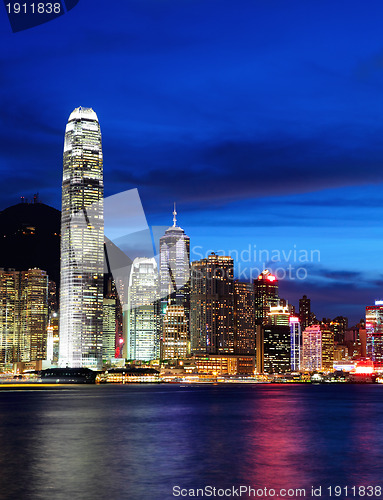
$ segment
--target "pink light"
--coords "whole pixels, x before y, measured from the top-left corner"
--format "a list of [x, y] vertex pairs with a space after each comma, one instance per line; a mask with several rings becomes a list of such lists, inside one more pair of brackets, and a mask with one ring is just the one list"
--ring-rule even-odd
[[292, 315], [289, 319], [290, 323], [299, 323], [299, 321], [300, 321], [298, 317], [293, 317]]
[[358, 374], [370, 374], [374, 373], [374, 369], [373, 367], [365, 366], [357, 366], [355, 369], [355, 373]]

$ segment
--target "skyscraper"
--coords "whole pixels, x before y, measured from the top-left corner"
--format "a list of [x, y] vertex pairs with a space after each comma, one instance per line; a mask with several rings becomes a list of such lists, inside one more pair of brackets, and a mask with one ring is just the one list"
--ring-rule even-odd
[[221, 256], [211, 253], [207, 258], [192, 262], [191, 283], [191, 336], [192, 352], [197, 353], [227, 354], [234, 353], [234, 294], [233, 271], [233, 259], [228, 256]]
[[63, 161], [62, 209], [61, 220], [61, 275], [60, 298], [60, 336], [59, 363], [61, 367], [87, 367], [93, 369], [102, 369], [102, 336], [104, 233], [103, 204], [103, 162], [100, 127], [96, 113], [90, 108], [78, 107], [71, 113], [66, 128]]
[[12, 270], [6, 271], [0, 268], [0, 363], [8, 363], [20, 361], [32, 361], [46, 359], [48, 315], [48, 277], [45, 271], [35, 268], [20, 272]]
[[20, 293], [19, 297], [20, 307], [20, 338], [19, 345], [21, 361], [40, 360], [46, 359], [48, 316], [48, 277], [45, 271], [35, 268], [20, 273]]
[[234, 283], [234, 350], [235, 354], [242, 354], [255, 355], [255, 322], [254, 299], [254, 293], [251, 283], [239, 282], [237, 279]]
[[277, 305], [279, 300], [278, 291], [278, 281], [276, 276], [272, 275], [268, 270], [264, 270], [254, 281], [254, 290], [255, 312], [255, 318], [256, 324], [266, 324], [268, 321], [268, 314], [270, 306]]
[[302, 335], [302, 349], [301, 370], [311, 371], [320, 370], [322, 363], [322, 335], [320, 325], [312, 325], [305, 329]]
[[187, 357], [190, 353], [190, 342], [188, 336], [188, 324], [186, 317], [185, 308], [182, 306], [172, 305], [168, 305], [164, 316], [163, 317], [163, 338], [161, 359], [178, 359]]
[[311, 325], [311, 301], [306, 295], [302, 295], [304, 296], [299, 300], [299, 316], [301, 324], [302, 331], [304, 331], [307, 327]]
[[158, 322], [159, 318], [158, 303], [158, 273], [156, 260], [152, 258], [139, 257], [134, 259], [131, 271], [128, 293], [128, 304], [125, 308], [124, 317], [126, 324], [125, 331], [127, 332], [127, 336], [124, 347], [124, 357], [133, 360], [142, 360], [146, 361], [158, 358], [159, 354]]
[[289, 319], [290, 331], [290, 341], [291, 363], [291, 371], [297, 371], [300, 369], [301, 347], [301, 328], [300, 321], [298, 317], [291, 316]]
[[[160, 238], [160, 289], [161, 309], [160, 328], [162, 347], [162, 355], [167, 357], [175, 357], [175, 352], [184, 353], [184, 347], [176, 348], [173, 343], [175, 339], [179, 339], [183, 347], [185, 341], [189, 344], [190, 338], [190, 240], [181, 227], [177, 226], [177, 215], [176, 208], [174, 205], [173, 218], [173, 225], [166, 230], [165, 235]], [[165, 323], [165, 317], [166, 311], [169, 306], [176, 306], [168, 316]], [[186, 329], [186, 340], [185, 337], [185, 327]], [[183, 312], [179, 309], [183, 307]], [[176, 327], [180, 331], [175, 331]], [[167, 346], [166, 342], [171, 342]]]
[[377, 299], [374, 306], [366, 306], [366, 356], [376, 363], [383, 363], [383, 301]]

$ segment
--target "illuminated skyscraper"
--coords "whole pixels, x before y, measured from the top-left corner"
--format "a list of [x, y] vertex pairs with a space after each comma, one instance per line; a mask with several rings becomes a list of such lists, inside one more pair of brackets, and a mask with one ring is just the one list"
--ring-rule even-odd
[[185, 309], [183, 306], [172, 305], [168, 305], [163, 319], [163, 332], [162, 353], [161, 358], [163, 359], [186, 358], [190, 353], [190, 343], [188, 337], [188, 323], [186, 318]]
[[268, 270], [264, 270], [254, 281], [254, 290], [255, 312], [255, 318], [256, 324], [266, 324], [268, 321], [268, 313], [270, 309], [270, 306], [274, 306], [278, 304], [279, 297], [278, 294], [278, 281], [276, 276], [272, 275]]
[[321, 327], [322, 357], [322, 370], [327, 371], [333, 371], [334, 353], [334, 333], [327, 328]]
[[192, 352], [197, 353], [225, 354], [234, 353], [234, 294], [233, 271], [233, 259], [228, 256], [221, 256], [211, 253], [207, 259], [192, 262], [191, 283], [191, 302], [190, 315]]
[[48, 277], [45, 271], [35, 268], [20, 273], [20, 293], [19, 297], [20, 309], [20, 327], [21, 329], [19, 339], [20, 361], [41, 360], [46, 359], [47, 353], [48, 302]]
[[291, 371], [298, 371], [300, 368], [301, 346], [301, 329], [300, 318], [292, 316], [289, 318], [290, 332], [290, 341], [291, 363]]
[[320, 325], [312, 325], [305, 329], [302, 335], [302, 349], [301, 370], [311, 371], [320, 370], [322, 363], [322, 342], [321, 338], [322, 334], [321, 332]]
[[239, 282], [237, 279], [234, 283], [234, 350], [235, 354], [246, 354], [254, 356], [255, 354], [255, 322], [254, 299], [254, 293], [251, 283]]
[[[174, 338], [184, 339], [185, 324], [186, 325], [187, 343], [190, 343], [190, 318], [189, 314], [190, 310], [190, 239], [181, 227], [177, 226], [176, 209], [174, 206], [173, 217], [173, 225], [165, 231], [165, 235], [160, 238], [160, 292], [161, 306], [160, 333], [162, 343], [170, 341], [171, 345], [162, 345], [162, 355], [169, 357], [171, 352], [173, 352], [173, 342]], [[164, 330], [165, 326], [164, 320], [166, 311], [169, 306], [178, 306], [176, 315], [175, 310], [168, 316], [166, 325], [168, 329], [166, 334]], [[180, 329], [178, 333], [174, 332], [176, 323]], [[169, 333], [170, 324], [172, 324], [171, 329], [173, 333]], [[185, 312], [179, 311], [181, 306]], [[176, 316], [179, 319], [175, 322]], [[182, 347], [180, 352], [184, 352]]]
[[383, 301], [377, 299], [374, 306], [366, 306], [366, 356], [370, 358], [373, 361], [383, 363]]
[[59, 366], [64, 367], [87, 367], [93, 369], [102, 369], [102, 335], [104, 236], [103, 207], [103, 162], [100, 127], [96, 113], [90, 108], [78, 107], [71, 113], [66, 128], [63, 161], [62, 209], [61, 222], [61, 275], [60, 298], [60, 333]]
[[154, 258], [137, 258], [133, 261], [128, 292], [128, 305], [125, 309], [124, 316], [124, 321], [126, 321], [126, 327], [127, 337], [124, 346], [125, 350], [124, 354], [127, 359], [136, 360], [150, 360], [159, 358], [159, 347], [158, 324], [159, 320], [158, 301], [158, 272], [156, 262]]
[[48, 277], [45, 271], [36, 268], [20, 272], [12, 270], [6, 271], [0, 269], [0, 363], [8, 363], [20, 361], [32, 361], [45, 359], [47, 351], [48, 301]]
[[0, 269], [0, 363], [10, 363], [15, 361], [19, 361], [18, 356], [18, 348], [20, 328], [19, 317], [19, 289], [20, 273], [16, 271], [12, 270], [5, 271], [4, 269]]

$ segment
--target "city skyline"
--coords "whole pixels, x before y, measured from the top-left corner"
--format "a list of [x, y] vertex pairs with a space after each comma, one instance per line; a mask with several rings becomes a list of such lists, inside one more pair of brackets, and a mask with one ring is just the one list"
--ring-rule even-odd
[[[6, 81], [2, 88], [4, 105], [0, 127], [1, 148], [0, 163], [7, 190], [0, 194], [0, 209], [13, 204], [22, 196], [30, 197], [39, 190], [42, 201], [59, 209], [62, 126], [72, 108], [81, 104], [95, 107], [104, 126], [106, 197], [130, 188], [138, 188], [150, 226], [162, 225], [174, 199], [183, 213], [182, 223], [194, 243], [206, 250], [243, 250], [256, 244], [259, 249], [289, 250], [295, 248], [320, 251], [321, 260], [309, 264], [307, 281], [286, 281], [286, 293], [295, 302], [309, 290], [319, 316], [336, 316], [340, 311], [356, 321], [363, 315], [364, 305], [382, 297], [383, 269], [380, 260], [383, 244], [381, 187], [383, 155], [381, 144], [382, 129], [381, 82], [381, 3], [373, 1], [367, 11], [359, 0], [350, 3], [346, 23], [342, 6], [289, 4], [280, 1], [272, 5], [244, 1], [240, 10], [229, 2], [166, 3], [166, 7], [153, 4], [118, 3], [121, 17], [104, 11], [103, 3], [84, 0], [67, 15], [41, 26], [13, 35], [4, 12], [1, 41], [7, 48], [0, 61]], [[90, 64], [102, 67], [99, 76], [90, 82], [87, 76]], [[78, 32], [76, 43], [70, 39], [69, 32]], [[63, 69], [70, 66], [76, 72], [75, 84], [71, 72]]]

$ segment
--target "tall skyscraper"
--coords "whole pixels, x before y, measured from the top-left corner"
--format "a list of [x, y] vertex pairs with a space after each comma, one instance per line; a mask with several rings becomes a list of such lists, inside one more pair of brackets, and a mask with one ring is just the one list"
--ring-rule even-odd
[[158, 293], [158, 273], [156, 260], [152, 258], [139, 257], [134, 259], [131, 271], [128, 293], [128, 304], [124, 312], [125, 329], [127, 336], [124, 346], [125, 350], [124, 355], [127, 359], [148, 361], [159, 357], [159, 341], [158, 334], [159, 328]]
[[207, 259], [192, 262], [191, 283], [191, 300], [190, 317], [192, 352], [197, 353], [223, 354], [234, 353], [234, 321], [233, 317], [234, 305], [233, 260], [230, 256], [221, 256], [211, 253]]
[[[173, 218], [173, 225], [165, 231], [165, 235], [160, 238], [160, 299], [161, 301], [160, 334], [162, 345], [162, 356], [171, 357], [175, 357], [176, 352], [180, 353], [184, 352], [184, 336], [186, 326], [186, 341], [188, 346], [190, 341], [190, 239], [181, 227], [177, 226], [177, 215], [176, 208], [174, 205]], [[169, 306], [176, 306], [168, 316], [165, 323], [165, 315]], [[175, 339], [179, 339], [180, 345], [180, 350], [174, 344]], [[174, 328], [180, 328], [177, 333]], [[179, 309], [183, 307], [183, 312]], [[165, 344], [169, 341], [169, 345]]]
[[62, 209], [61, 220], [61, 275], [60, 298], [60, 332], [59, 365], [63, 367], [87, 367], [93, 369], [102, 369], [102, 331], [104, 248], [103, 189], [103, 162], [100, 127], [96, 113], [90, 108], [78, 107], [71, 113], [66, 128], [63, 161]]
[[254, 291], [255, 313], [255, 318], [256, 324], [267, 324], [268, 320], [268, 314], [270, 307], [278, 304], [279, 297], [278, 294], [278, 281], [276, 276], [272, 275], [268, 270], [264, 270], [254, 281]]

